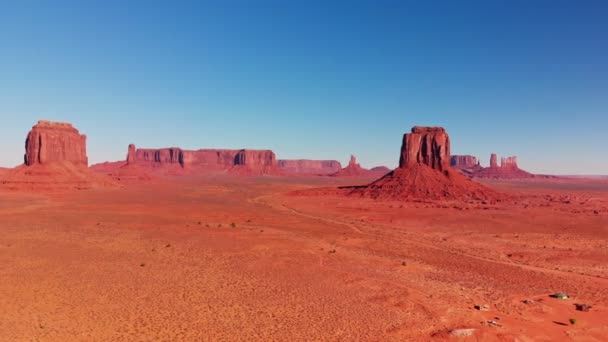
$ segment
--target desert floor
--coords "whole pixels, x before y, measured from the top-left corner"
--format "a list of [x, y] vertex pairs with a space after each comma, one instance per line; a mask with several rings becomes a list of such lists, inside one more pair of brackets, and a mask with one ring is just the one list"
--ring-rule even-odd
[[[382, 202], [342, 196], [296, 196], [288, 192], [312, 187], [365, 183], [365, 179], [297, 178], [237, 178], [225, 176], [208, 176], [127, 184], [122, 188], [43, 194], [0, 191], [0, 341], [380, 341], [429, 340], [510, 341], [608, 341], [608, 180], [558, 180], [485, 182], [496, 189], [521, 197], [515, 203], [477, 204], [422, 202]], [[471, 337], [455, 337], [449, 331], [462, 328], [475, 328]], [[573, 298], [559, 301], [547, 295], [564, 291]], [[592, 305], [590, 312], [575, 311], [576, 302]], [[478, 311], [473, 306], [489, 304], [489, 311]]]

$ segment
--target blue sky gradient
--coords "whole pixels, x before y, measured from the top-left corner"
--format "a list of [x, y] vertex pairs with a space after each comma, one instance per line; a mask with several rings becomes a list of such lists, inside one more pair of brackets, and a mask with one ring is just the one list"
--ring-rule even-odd
[[608, 1], [238, 1], [222, 1], [17, 1], [0, 4], [0, 166], [14, 166], [22, 162], [25, 134], [38, 119], [69, 121], [88, 136], [88, 152], [91, 163], [125, 158], [129, 142], [141, 147], [224, 148], [270, 148], [281, 158], [337, 159], [345, 163], [352, 152], [366, 168], [379, 165], [396, 166], [402, 134], [415, 125], [442, 125], [451, 135], [453, 154], [474, 154], [487, 164], [490, 153], [520, 156], [520, 166], [533, 172], [565, 174], [608, 174], [606, 136], [608, 125]]

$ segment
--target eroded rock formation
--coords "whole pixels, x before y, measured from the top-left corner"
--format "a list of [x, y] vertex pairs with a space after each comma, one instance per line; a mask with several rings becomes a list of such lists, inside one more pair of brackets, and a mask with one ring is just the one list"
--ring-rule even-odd
[[93, 173], [88, 167], [88, 160], [86, 150], [86, 136], [81, 134], [71, 124], [46, 121], [39, 121], [32, 129], [27, 136], [25, 146], [24, 164], [8, 171], [3, 177], [0, 183], [4, 187], [16, 190], [49, 191], [58, 191], [74, 189], [87, 189], [100, 186], [116, 186], [108, 179]]
[[64, 123], [45, 121], [38, 121], [27, 136], [25, 146], [26, 152], [24, 156], [24, 165], [31, 166], [37, 164], [46, 164], [56, 162], [68, 162], [77, 165], [88, 165], [88, 160], [86, 152], [86, 136], [80, 134], [78, 130], [68, 123]]
[[519, 168], [518, 164], [517, 157], [513, 156], [504, 158], [501, 158], [500, 167], [497, 162], [498, 158], [496, 154], [491, 154], [490, 161], [490, 167], [482, 168], [471, 173], [470, 176], [474, 178], [483, 178], [506, 179], [533, 178], [536, 176]]
[[411, 132], [404, 135], [401, 150], [399, 168], [393, 171], [376, 181], [364, 187], [354, 188], [349, 194], [367, 197], [395, 200], [403, 200], [412, 198], [423, 199], [439, 199], [485, 201], [499, 197], [496, 192], [484, 186], [469, 179], [450, 167], [450, 139], [445, 129], [438, 127], [413, 127]]
[[471, 155], [453, 155], [450, 160], [451, 160], [450, 164], [452, 168], [462, 169], [466, 169], [474, 167], [478, 165], [478, 161], [476, 157]]
[[491, 154], [490, 159], [490, 168], [498, 168], [499, 166], [498, 167], [497, 155], [495, 154]]
[[441, 171], [445, 170], [449, 168], [450, 158], [450, 144], [449, 137], [443, 127], [421, 127], [417, 126], [412, 128], [411, 133], [404, 135], [401, 149], [401, 153], [399, 167], [402, 168], [418, 165], [426, 165], [433, 169]]
[[154, 170], [172, 174], [195, 173], [209, 171], [224, 171], [228, 170], [236, 173], [256, 175], [263, 174], [272, 174], [279, 173], [278, 168], [278, 164], [274, 152], [270, 150], [253, 150], [245, 149], [237, 150], [217, 149], [183, 150], [177, 147], [156, 149], [137, 149], [134, 145], [130, 145], [127, 156], [127, 165], [136, 165]]
[[330, 176], [335, 177], [347, 177], [364, 176], [368, 176], [373, 174], [373, 172], [367, 169], [362, 168], [354, 155], [351, 155], [348, 165], [344, 168], [330, 175]]
[[334, 173], [339, 171], [342, 167], [339, 161], [333, 160], [278, 160], [278, 167], [288, 173], [303, 174], [307, 174], [326, 175]]

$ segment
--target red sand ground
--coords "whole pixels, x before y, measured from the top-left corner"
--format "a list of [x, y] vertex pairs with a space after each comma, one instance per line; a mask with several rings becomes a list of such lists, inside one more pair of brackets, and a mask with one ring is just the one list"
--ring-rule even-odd
[[[239, 178], [228, 175], [180, 178], [127, 183], [123, 188], [105, 188], [46, 195], [0, 190], [0, 341], [184, 341], [217, 340], [349, 341], [460, 340], [552, 341], [563, 340], [605, 341], [608, 336], [608, 184], [605, 180], [485, 181], [493, 188], [510, 193], [517, 201], [497, 204], [421, 201], [383, 201], [338, 195], [295, 196], [289, 192], [313, 187], [364, 184], [371, 179], [340, 179], [328, 177], [283, 177]], [[473, 337], [452, 337], [451, 329], [475, 328]], [[561, 301], [547, 296], [556, 291], [568, 292], [574, 299]], [[594, 305], [590, 312], [575, 311], [574, 302]], [[489, 304], [490, 311], [476, 311], [473, 305]], [[493, 319], [499, 326], [486, 323]]]

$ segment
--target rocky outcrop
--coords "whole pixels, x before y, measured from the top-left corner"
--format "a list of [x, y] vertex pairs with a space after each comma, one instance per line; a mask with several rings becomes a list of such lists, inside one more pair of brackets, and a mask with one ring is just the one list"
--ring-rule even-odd
[[478, 165], [478, 161], [476, 157], [471, 155], [453, 155], [450, 159], [450, 166], [454, 168], [461, 169], [466, 169], [474, 167]]
[[519, 169], [517, 162], [517, 157], [515, 156], [510, 156], [512, 157], [501, 158], [501, 168], [506, 169]]
[[88, 160], [86, 150], [86, 136], [81, 134], [70, 123], [64, 123], [45, 121], [38, 121], [27, 136], [25, 146], [26, 152], [24, 156], [24, 164], [28, 166], [39, 164], [47, 164], [57, 162], [88, 166]]
[[346, 167], [330, 175], [330, 176], [335, 177], [348, 177], [365, 176], [369, 176], [373, 174], [370, 170], [365, 169], [361, 167], [359, 163], [358, 164], [355, 155], [351, 155], [349, 163]]
[[[183, 151], [179, 148], [172, 147], [174, 148], [150, 149], [136, 149], [135, 154], [135, 162], [144, 162], [162, 164], [174, 164], [183, 167], [185, 166], [184, 161], [184, 156]], [[132, 146], [129, 146], [130, 151]]]
[[340, 162], [333, 160], [278, 160], [278, 167], [283, 170], [287, 173], [302, 174], [321, 175], [326, 175], [334, 173], [342, 169]]
[[81, 134], [70, 123], [59, 123], [47, 121], [39, 121], [32, 129], [27, 136], [25, 146], [24, 164], [8, 171], [2, 178], [0, 184], [5, 188], [16, 190], [47, 191], [61, 191], [75, 189], [86, 189], [103, 186], [117, 186], [112, 181], [94, 173], [88, 168], [88, 161], [86, 151], [86, 136]]
[[426, 165], [433, 169], [441, 171], [448, 169], [450, 161], [450, 144], [449, 137], [443, 127], [421, 127], [417, 126], [412, 128], [411, 133], [404, 135], [401, 151], [399, 167], [401, 168], [410, 167], [416, 165]]
[[490, 168], [494, 168], [492, 169], [498, 168], [497, 154], [491, 154], [490, 159]]
[[482, 168], [471, 173], [470, 176], [474, 178], [510, 179], [534, 178], [536, 176], [519, 168], [518, 164], [517, 157], [513, 156], [504, 158], [501, 158], [500, 167], [497, 162], [498, 158], [496, 154], [491, 154], [490, 161], [490, 167]]
[[413, 127], [411, 132], [404, 135], [401, 150], [399, 168], [393, 171], [376, 181], [366, 186], [353, 188], [348, 195], [394, 200], [421, 199], [445, 200], [482, 201], [494, 200], [499, 197], [496, 192], [482, 185], [471, 180], [450, 167], [450, 139], [445, 129], [438, 127]]

